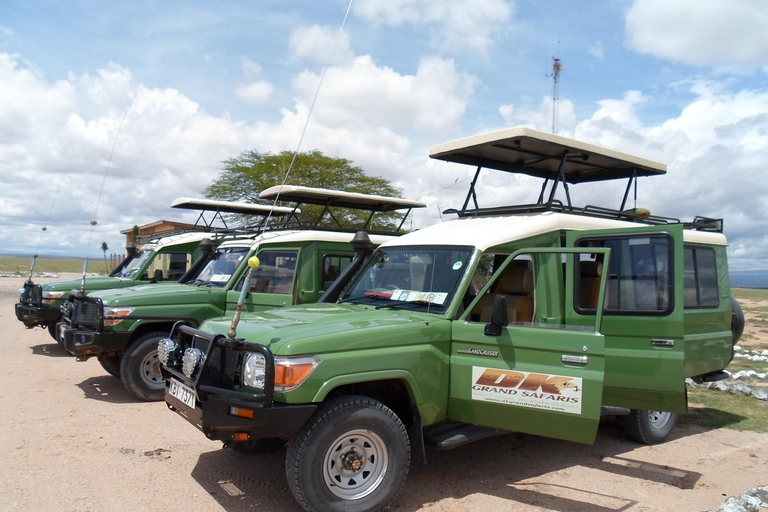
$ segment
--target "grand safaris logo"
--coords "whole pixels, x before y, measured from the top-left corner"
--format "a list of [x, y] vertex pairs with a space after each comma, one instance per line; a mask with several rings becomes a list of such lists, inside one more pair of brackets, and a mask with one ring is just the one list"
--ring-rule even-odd
[[582, 394], [582, 379], [577, 377], [544, 374], [491, 368], [473, 367], [472, 372], [472, 399], [547, 410], [577, 414], [581, 414]]

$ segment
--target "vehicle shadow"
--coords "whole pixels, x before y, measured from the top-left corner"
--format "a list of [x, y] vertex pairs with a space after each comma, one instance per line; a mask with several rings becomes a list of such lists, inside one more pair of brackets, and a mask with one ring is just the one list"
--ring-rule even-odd
[[[585, 445], [521, 434], [511, 434], [484, 440], [449, 451], [427, 450], [428, 465], [414, 459], [404, 488], [390, 510], [406, 512], [415, 511], [445, 499], [460, 499], [477, 494], [497, 497], [507, 502], [510, 510], [520, 503], [560, 512], [609, 512], [626, 510], [639, 502], [596, 485], [576, 488], [566, 476], [552, 475], [573, 468], [594, 473], [594, 482], [604, 473], [685, 489], [693, 489], [702, 475], [695, 471], [647, 462], [633, 456], [632, 452], [641, 446], [624, 438], [617, 422], [605, 422], [594, 445]], [[262, 507], [278, 512], [292, 512], [301, 510], [290, 493], [284, 472], [285, 451], [263, 455], [248, 456], [222, 449], [201, 454], [192, 473], [193, 478], [228, 512], [237, 512]], [[706, 428], [684, 427], [676, 430], [670, 441], [704, 432]]]
[[105, 374], [95, 377], [91, 377], [75, 385], [82, 390], [85, 398], [116, 404], [133, 403], [142, 402], [130, 394], [125, 388], [120, 378]]
[[49, 344], [42, 344], [29, 347], [32, 351], [33, 355], [41, 355], [51, 357], [75, 357], [58, 344], [54, 342]]

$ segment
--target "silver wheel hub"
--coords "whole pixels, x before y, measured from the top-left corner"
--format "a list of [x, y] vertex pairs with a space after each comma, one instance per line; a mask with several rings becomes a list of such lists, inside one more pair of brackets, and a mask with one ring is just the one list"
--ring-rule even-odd
[[164, 387], [164, 381], [160, 369], [160, 363], [157, 350], [155, 350], [146, 355], [140, 365], [140, 375], [143, 382], [148, 386], [152, 388], [160, 388]]
[[323, 467], [323, 477], [329, 491], [339, 498], [350, 500], [361, 499], [376, 490], [381, 483], [388, 467], [388, 454], [386, 446], [379, 435], [369, 430], [359, 429], [347, 432], [337, 438], [329, 447], [324, 458]]
[[666, 426], [670, 420], [672, 413], [668, 412], [658, 411], [649, 411], [649, 421], [651, 426], [655, 429], [660, 429]]

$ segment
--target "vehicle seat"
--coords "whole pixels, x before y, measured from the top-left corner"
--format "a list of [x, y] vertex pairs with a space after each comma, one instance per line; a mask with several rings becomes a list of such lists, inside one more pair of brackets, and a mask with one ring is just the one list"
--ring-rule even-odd
[[493, 291], [483, 296], [473, 310], [473, 314], [479, 315], [479, 322], [490, 323], [493, 306], [493, 302], [496, 295], [505, 295], [509, 322], [518, 324], [531, 322], [533, 317], [533, 274], [530, 261], [521, 260], [511, 262], [497, 282]]
[[579, 296], [580, 298], [579, 307], [583, 309], [596, 309], [598, 301], [600, 288], [600, 282], [602, 274], [602, 262], [594, 261], [581, 261], [579, 265], [580, 271]]

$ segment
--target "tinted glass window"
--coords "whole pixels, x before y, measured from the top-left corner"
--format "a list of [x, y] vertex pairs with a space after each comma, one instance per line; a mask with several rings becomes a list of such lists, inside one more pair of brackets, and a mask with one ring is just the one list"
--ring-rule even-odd
[[330, 286], [340, 275], [352, 261], [352, 256], [326, 255], [323, 259], [323, 270], [322, 282], [323, 290], [327, 290]]
[[701, 248], [685, 247], [685, 267], [684, 271], [685, 303], [685, 308], [706, 307], [718, 307], [719, 301], [716, 261], [714, 250], [707, 248]]
[[[254, 270], [250, 286], [250, 292], [258, 293], [291, 294], [293, 287], [293, 281], [296, 269], [296, 264], [298, 255], [298, 251], [292, 250], [266, 250], [258, 253], [258, 257], [260, 261], [259, 266]], [[237, 290], [242, 289], [242, 280], [238, 285]]]
[[[672, 258], [672, 248], [666, 236], [642, 236], [584, 240], [579, 243], [579, 247], [603, 247], [611, 249], [610, 263], [607, 276], [606, 305], [605, 310], [609, 313], [661, 313], [671, 311], [673, 285], [671, 264]], [[592, 295], [595, 278], [605, 272], [602, 263], [602, 258], [596, 255], [589, 264], [591, 268], [587, 268], [586, 260], [577, 259], [575, 298], [574, 302], [579, 310], [594, 309]]]

